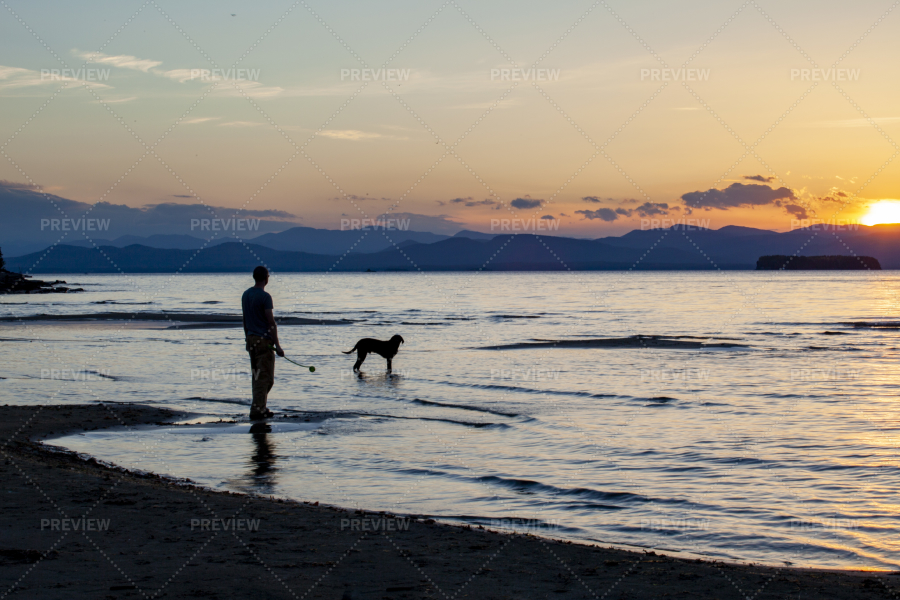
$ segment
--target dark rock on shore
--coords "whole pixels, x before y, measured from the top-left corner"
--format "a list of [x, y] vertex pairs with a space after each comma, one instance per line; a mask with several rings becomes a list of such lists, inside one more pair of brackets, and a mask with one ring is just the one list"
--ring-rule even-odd
[[51, 282], [32, 279], [28, 276], [18, 273], [11, 272], [4, 270], [0, 270], [0, 294], [28, 294], [51, 293], [64, 293], [85, 291], [81, 288], [71, 288], [60, 285], [67, 282], [60, 280]]
[[865, 256], [828, 255], [822, 256], [803, 256], [769, 255], [760, 257], [757, 262], [756, 270], [881, 270], [881, 265], [875, 257]]

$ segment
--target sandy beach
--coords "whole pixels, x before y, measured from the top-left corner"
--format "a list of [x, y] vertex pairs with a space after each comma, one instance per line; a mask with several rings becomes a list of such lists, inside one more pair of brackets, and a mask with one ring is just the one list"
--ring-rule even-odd
[[166, 410], [134, 405], [108, 404], [100, 405], [2, 407], [3, 479], [0, 566], [4, 598], [327, 598], [331, 599], [480, 598], [822, 598], [847, 599], [895, 597], [900, 578], [884, 573], [814, 571], [677, 558], [650, 552], [636, 552], [436, 523], [425, 515], [390, 515], [214, 491], [147, 473], [132, 472], [47, 447], [41, 441], [66, 432], [112, 427], [136, 427], [171, 421], [176, 415]]

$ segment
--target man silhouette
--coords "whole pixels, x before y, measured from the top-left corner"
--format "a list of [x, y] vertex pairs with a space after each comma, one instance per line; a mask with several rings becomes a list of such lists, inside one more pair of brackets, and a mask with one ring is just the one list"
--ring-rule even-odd
[[252, 380], [252, 403], [250, 413], [250, 420], [262, 419], [273, 416], [273, 412], [267, 409], [267, 396], [274, 383], [275, 353], [283, 357], [285, 353], [280, 345], [273, 313], [273, 303], [271, 295], [264, 291], [270, 275], [265, 266], [257, 266], [253, 272], [255, 285], [244, 292], [241, 299], [244, 330], [247, 350], [250, 355]]

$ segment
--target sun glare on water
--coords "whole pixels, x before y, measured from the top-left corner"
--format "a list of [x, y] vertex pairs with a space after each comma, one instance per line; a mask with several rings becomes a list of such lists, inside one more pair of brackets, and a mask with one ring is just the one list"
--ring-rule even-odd
[[868, 226], [884, 224], [900, 223], [900, 201], [894, 200], [882, 200], [871, 205], [867, 214], [861, 218], [861, 223]]

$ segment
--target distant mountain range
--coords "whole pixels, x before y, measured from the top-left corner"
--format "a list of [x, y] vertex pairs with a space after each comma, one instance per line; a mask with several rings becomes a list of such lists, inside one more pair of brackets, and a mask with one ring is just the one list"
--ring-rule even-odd
[[677, 225], [668, 229], [636, 230], [622, 236], [590, 240], [527, 234], [494, 236], [465, 230], [451, 237], [431, 233], [392, 230], [338, 231], [298, 227], [279, 233], [265, 234], [243, 243], [228, 237], [202, 247], [206, 242], [190, 236], [152, 236], [138, 240], [129, 236], [117, 239], [99, 249], [70, 245], [7, 259], [7, 269], [29, 273], [244, 272], [262, 263], [279, 272], [351, 271], [593, 270], [754, 269], [760, 255], [864, 255], [876, 257], [885, 269], [900, 269], [900, 225], [858, 226], [822, 226], [783, 233], [731, 225], [717, 230]]
[[[264, 234], [253, 238], [233, 237], [227, 234], [211, 239], [185, 235], [153, 235], [145, 237], [132, 235], [126, 235], [113, 239], [100, 239], [65, 241], [65, 245], [90, 248], [105, 246], [121, 248], [132, 245], [140, 245], [152, 248], [195, 250], [232, 242], [244, 242], [278, 250], [335, 255], [340, 255], [346, 252], [367, 253], [377, 252], [410, 242], [432, 243], [446, 239], [452, 236], [424, 232], [374, 229], [370, 228], [350, 230], [331, 230], [306, 227], [295, 227], [282, 232]], [[492, 239], [494, 235], [465, 230], [457, 233], [453, 237], [466, 237], [474, 239]], [[14, 248], [22, 245], [17, 243]]]

